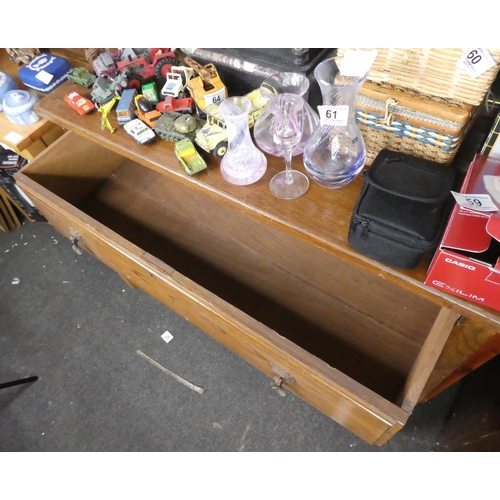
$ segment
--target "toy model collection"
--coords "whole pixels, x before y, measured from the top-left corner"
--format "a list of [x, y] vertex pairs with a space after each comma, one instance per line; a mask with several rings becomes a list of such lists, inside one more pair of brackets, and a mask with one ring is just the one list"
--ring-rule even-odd
[[[218, 105], [229, 97], [227, 88], [221, 79], [214, 64], [201, 64], [184, 54], [178, 49], [165, 48], [143, 49], [126, 48], [114, 51], [107, 50], [98, 54], [92, 61], [92, 72], [83, 67], [72, 68], [66, 75], [67, 79], [82, 87], [82, 92], [73, 92], [64, 98], [79, 114], [85, 114], [96, 108], [101, 116], [101, 128], [114, 133], [117, 129], [110, 123], [110, 114], [116, 103], [116, 122], [141, 145], [152, 143], [155, 137], [176, 143], [175, 154], [190, 176], [207, 168], [201, 153], [211, 153], [217, 158], [223, 158], [228, 148], [228, 139], [223, 117], [218, 112]], [[258, 88], [245, 96], [250, 100], [252, 106], [249, 118], [250, 129], [267, 102], [260, 95]], [[85, 90], [90, 91], [88, 100], [84, 95]]]

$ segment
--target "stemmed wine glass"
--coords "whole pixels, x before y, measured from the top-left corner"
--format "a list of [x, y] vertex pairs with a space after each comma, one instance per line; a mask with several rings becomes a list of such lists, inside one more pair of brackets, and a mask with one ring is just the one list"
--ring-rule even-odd
[[302, 196], [308, 189], [309, 185], [309, 181], [306, 175], [301, 172], [292, 169], [291, 163], [292, 159], [292, 152], [301, 139], [302, 135], [304, 120], [303, 108], [304, 104], [303, 98], [295, 94], [286, 93], [276, 95], [270, 102], [269, 107], [270, 111], [274, 114], [275, 118], [273, 127], [271, 131], [277, 144], [280, 144], [282, 149], [286, 167], [284, 171], [278, 173], [271, 179], [270, 186], [271, 191], [277, 196], [284, 199], [293, 199]]

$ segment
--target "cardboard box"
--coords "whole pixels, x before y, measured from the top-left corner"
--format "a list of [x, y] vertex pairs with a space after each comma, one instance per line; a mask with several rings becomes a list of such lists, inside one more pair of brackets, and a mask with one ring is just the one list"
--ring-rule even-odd
[[[469, 301], [500, 311], [500, 211], [490, 212], [480, 212], [476, 210], [465, 208], [457, 203], [452, 212], [441, 242], [428, 270], [425, 284]], [[469, 168], [460, 192], [464, 194], [491, 194], [485, 186], [484, 176], [500, 177], [500, 160], [483, 155], [477, 155]], [[492, 200], [498, 207], [499, 203], [491, 195]], [[474, 201], [473, 195], [470, 199]]]

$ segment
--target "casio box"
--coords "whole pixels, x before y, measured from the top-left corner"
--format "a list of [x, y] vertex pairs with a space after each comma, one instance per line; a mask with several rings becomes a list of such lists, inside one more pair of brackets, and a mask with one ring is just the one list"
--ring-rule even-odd
[[[455, 204], [439, 247], [428, 270], [425, 284], [461, 298], [500, 311], [500, 211], [481, 212], [472, 209], [474, 205], [474, 197], [470, 197], [471, 209]], [[500, 177], [500, 160], [483, 155], [477, 155], [468, 170], [460, 193], [490, 194], [493, 202], [495, 193], [490, 193], [486, 187], [485, 178]], [[500, 206], [500, 196], [495, 203]]]

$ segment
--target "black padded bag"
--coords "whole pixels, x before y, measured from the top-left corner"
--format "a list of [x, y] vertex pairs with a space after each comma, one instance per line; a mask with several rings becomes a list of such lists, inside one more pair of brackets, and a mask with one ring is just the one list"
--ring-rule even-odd
[[447, 222], [454, 199], [450, 192], [454, 188], [455, 174], [453, 168], [413, 156], [384, 149], [377, 156], [370, 167], [365, 171], [363, 188], [353, 210], [348, 238], [348, 243], [359, 252], [383, 264], [400, 269], [411, 269], [417, 266], [426, 255], [437, 247]]

